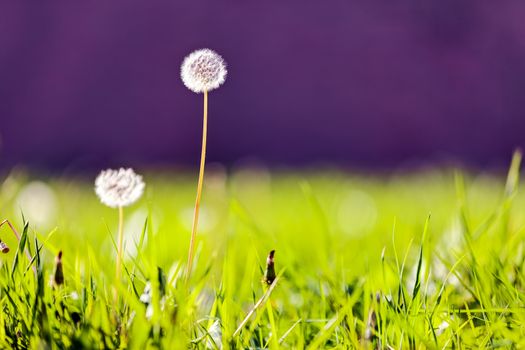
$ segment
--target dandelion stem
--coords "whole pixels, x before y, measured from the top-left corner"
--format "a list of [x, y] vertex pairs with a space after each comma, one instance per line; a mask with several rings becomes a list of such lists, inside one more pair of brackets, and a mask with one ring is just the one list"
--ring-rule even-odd
[[124, 207], [120, 206], [118, 207], [119, 213], [118, 234], [117, 258], [116, 271], [116, 282], [120, 281], [121, 275], [122, 256], [123, 238], [123, 208]]
[[185, 278], [186, 283], [188, 282], [190, 277], [193, 263], [194, 254], [199, 214], [200, 202], [201, 198], [204, 175], [205, 162], [206, 152], [207, 130], [208, 93], [205, 89], [204, 94], [203, 128], [202, 139], [202, 144], [200, 166], [196, 197], [190, 242]]

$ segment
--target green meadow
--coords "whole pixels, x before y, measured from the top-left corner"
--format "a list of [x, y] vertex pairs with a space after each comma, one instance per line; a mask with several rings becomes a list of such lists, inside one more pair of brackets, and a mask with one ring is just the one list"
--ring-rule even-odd
[[[357, 174], [339, 171], [270, 171], [259, 168], [230, 171], [211, 166], [205, 175], [194, 265], [189, 282], [184, 279], [195, 196], [196, 177], [193, 173], [165, 172], [143, 172], [146, 189], [141, 199], [124, 210], [124, 271], [119, 281], [115, 276], [118, 211], [102, 205], [93, 191], [93, 178], [37, 178], [18, 170], [5, 177], [0, 188], [0, 219], [8, 219], [21, 239], [17, 239], [6, 222], [0, 229], [0, 238], [11, 249], [0, 256], [0, 340], [2, 348], [29, 349], [157, 349], [320, 349], [519, 348], [525, 345], [524, 273], [525, 193], [519, 184], [520, 155], [516, 154], [508, 173], [484, 173], [453, 170], [435, 170], [381, 174]], [[264, 282], [267, 254], [275, 249], [275, 280], [270, 284]]]

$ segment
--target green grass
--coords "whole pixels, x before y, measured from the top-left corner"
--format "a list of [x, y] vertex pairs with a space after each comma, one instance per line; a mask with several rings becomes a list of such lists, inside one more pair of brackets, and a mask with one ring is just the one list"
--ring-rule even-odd
[[[8, 176], [0, 190], [0, 218], [10, 219], [23, 237], [20, 244], [5, 224], [0, 230], [0, 237], [12, 250], [0, 256], [0, 340], [2, 348], [161, 348], [165, 349], [214, 348], [211, 334], [221, 334], [222, 348], [410, 348], [518, 348], [525, 345], [524, 272], [525, 192], [518, 187], [518, 156], [508, 175], [464, 175], [449, 170], [378, 176], [351, 175], [333, 171], [302, 173], [237, 172], [228, 177], [220, 172], [209, 172], [206, 176], [194, 271], [187, 287], [183, 278], [189, 240], [195, 180], [187, 175], [145, 173], [146, 194], [137, 204], [125, 209], [126, 248], [126, 273], [121, 284], [114, 283], [117, 212], [99, 203], [88, 181], [50, 178], [47, 182], [56, 197], [54, 206], [42, 200], [40, 209], [20, 207], [18, 199], [30, 179], [19, 171]], [[261, 283], [269, 250], [276, 249], [275, 261], [277, 280], [269, 288]], [[57, 252], [62, 251], [65, 285], [51, 286]], [[149, 308], [139, 300], [147, 281], [151, 283], [151, 303]], [[50, 220], [30, 221], [41, 212], [48, 213]], [[29, 222], [25, 229], [21, 212]], [[114, 297], [114, 288], [118, 288], [118, 303]]]

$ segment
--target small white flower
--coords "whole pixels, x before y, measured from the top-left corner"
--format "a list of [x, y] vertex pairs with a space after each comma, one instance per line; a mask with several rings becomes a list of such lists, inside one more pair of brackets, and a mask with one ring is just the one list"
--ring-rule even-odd
[[148, 304], [148, 306], [147, 306], [145, 315], [146, 319], [150, 320], [152, 317], [154, 313], [154, 309], [152, 304], [150, 304], [152, 303]]
[[200, 49], [189, 54], [184, 60], [181, 66], [181, 78], [186, 87], [192, 91], [198, 93], [214, 90], [224, 83], [227, 74], [226, 65], [222, 57], [214, 51], [209, 49]]
[[[150, 304], [147, 304], [145, 315], [146, 319], [150, 320], [153, 316], [154, 312], [154, 308], [152, 303], [148, 303]], [[166, 297], [162, 297], [160, 300], [160, 311], [163, 312], [165, 308], [166, 301]]]
[[132, 204], [140, 198], [143, 193], [145, 185], [142, 179], [142, 176], [138, 175], [130, 168], [127, 169], [121, 168], [118, 170], [109, 169], [101, 172], [96, 179], [95, 184], [95, 191], [102, 203], [112, 208], [123, 207]]
[[150, 304], [152, 299], [152, 296], [151, 283], [148, 281], [145, 286], [143, 292], [140, 297], [140, 301], [145, 304]]

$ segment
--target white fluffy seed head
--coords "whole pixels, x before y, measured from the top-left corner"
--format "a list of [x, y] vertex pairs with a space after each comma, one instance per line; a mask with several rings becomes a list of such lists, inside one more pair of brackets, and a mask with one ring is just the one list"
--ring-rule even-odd
[[201, 49], [193, 52], [185, 58], [181, 66], [181, 78], [186, 87], [192, 91], [198, 93], [214, 90], [224, 83], [227, 73], [226, 65], [222, 57], [214, 51], [209, 49]]
[[107, 169], [99, 174], [95, 181], [95, 191], [103, 204], [113, 208], [122, 207], [130, 205], [137, 201], [142, 196], [145, 185], [142, 179], [142, 176], [138, 175], [130, 168], [127, 169], [121, 168], [117, 170]]

